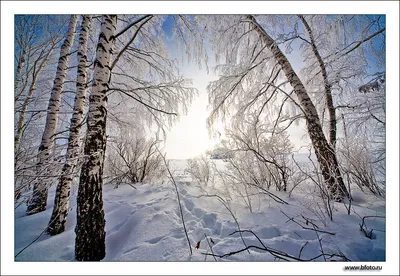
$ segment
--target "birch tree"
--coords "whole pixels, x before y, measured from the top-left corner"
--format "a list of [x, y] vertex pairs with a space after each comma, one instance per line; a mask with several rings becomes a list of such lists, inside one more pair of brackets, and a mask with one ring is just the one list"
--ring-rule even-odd
[[77, 224], [75, 230], [76, 235], [75, 248], [75, 258], [80, 261], [98, 261], [104, 258], [105, 254], [105, 222], [102, 196], [103, 172], [103, 168], [106, 146], [107, 90], [108, 92], [111, 70], [111, 60], [115, 39], [115, 35], [117, 24], [117, 15], [103, 15], [100, 34], [96, 52], [94, 75], [87, 122], [87, 134], [85, 142], [84, 151], [86, 158], [82, 166], [80, 176], [77, 203]]
[[276, 62], [280, 65], [286, 77], [293, 88], [303, 110], [307, 125], [308, 133], [310, 137], [325, 180], [333, 197], [338, 200], [342, 199], [349, 196], [347, 189], [343, 181], [340, 171], [335, 153], [333, 149], [328, 143], [322, 129], [317, 111], [306, 90], [303, 84], [284, 55], [274, 41], [258, 23], [252, 16], [248, 16], [249, 21], [254, 27], [256, 32], [258, 33], [265, 45], [272, 53]]
[[18, 199], [23, 195], [22, 202], [29, 200], [31, 188], [38, 173], [35, 169], [37, 148], [42, 134], [45, 115], [45, 106], [47, 106], [49, 93], [47, 91], [51, 90], [52, 74], [57, 58], [55, 53], [65, 35], [65, 27], [68, 21], [66, 16], [42, 15], [19, 15], [15, 17], [15, 48], [16, 56], [14, 104], [15, 112], [14, 121], [15, 125], [14, 148], [14, 174], [15, 198]]
[[328, 81], [328, 77], [326, 68], [321, 56], [317, 48], [314, 38], [313, 33], [309, 25], [303, 15], [298, 15], [303, 24], [305, 28], [310, 41], [309, 42], [312, 48], [312, 50], [318, 62], [323, 80], [324, 90], [326, 105], [328, 110], [329, 118], [329, 142], [332, 148], [335, 149], [336, 139], [336, 113], [334, 108], [330, 82]]
[[[97, 47], [93, 81], [87, 123], [87, 133], [84, 149], [85, 161], [82, 165], [78, 191], [75, 254], [76, 259], [82, 261], [97, 261], [103, 259], [105, 255], [105, 226], [102, 193], [104, 162], [106, 147], [106, 122], [109, 109], [107, 105], [108, 99], [113, 107], [127, 105], [122, 118], [126, 120], [131, 116], [135, 122], [147, 123], [149, 129], [163, 130], [168, 127], [179, 118], [178, 113], [181, 109], [186, 112], [187, 106], [191, 101], [196, 90], [190, 86], [190, 82], [179, 75], [179, 71], [174, 60], [169, 59], [163, 35], [162, 25], [165, 20], [164, 16], [120, 16], [125, 24], [117, 34], [117, 15], [103, 15], [101, 30]], [[148, 152], [152, 156], [154, 146], [150, 146]], [[113, 114], [113, 120], [122, 121]]]
[[15, 74], [14, 95], [14, 102], [18, 120], [16, 124], [16, 131], [14, 139], [14, 145], [15, 155], [18, 155], [21, 138], [23, 131], [26, 127], [26, 119], [28, 107], [34, 97], [38, 80], [42, 73], [44, 68], [48, 65], [54, 51], [57, 47], [62, 38], [61, 32], [63, 24], [54, 30], [43, 25], [45, 20], [53, 20], [54, 18], [35, 16], [26, 17], [28, 16], [16, 16], [16, 33], [15, 31], [16, 55], [15, 59], [17, 65]]
[[[61, 93], [63, 88], [70, 51], [74, 39], [77, 17], [76, 15], [71, 15], [67, 34], [61, 49], [55, 78], [49, 102], [45, 128], [42, 138], [41, 144], [39, 148], [38, 156], [37, 171], [41, 172], [44, 171], [47, 175], [51, 169], [49, 165], [51, 159], [52, 149], [54, 145], [54, 137], [57, 127]], [[48, 190], [51, 184], [48, 178], [44, 177], [37, 180], [34, 185], [32, 197], [28, 205], [27, 214], [34, 214], [42, 211], [46, 209]]]
[[[32, 39], [32, 33], [29, 32], [30, 27], [27, 21], [23, 16], [15, 16], [15, 26], [16, 30], [15, 35], [15, 40], [17, 47], [15, 51], [15, 57], [16, 69], [14, 79], [14, 90], [16, 93], [22, 81], [22, 72], [25, 67], [25, 63], [27, 60], [27, 54], [29, 50], [29, 46]], [[15, 96], [15, 103], [19, 97]]]
[[[169, 51], [165, 42], [166, 38], [162, 26], [165, 20], [165, 16], [146, 15], [129, 18], [131, 23], [117, 34], [119, 42], [116, 46], [115, 58], [112, 64], [112, 81], [108, 94], [111, 102], [116, 105], [126, 106], [134, 115], [133, 120], [144, 122], [148, 125], [154, 124], [157, 128], [165, 134], [165, 130], [172, 126], [179, 118], [178, 109], [187, 112], [187, 106], [192, 100], [196, 92], [191, 86], [191, 81], [181, 76], [175, 59], [171, 59], [168, 54]], [[123, 120], [127, 120], [130, 116], [124, 111]], [[199, 46], [194, 46], [192, 50], [187, 49], [188, 54]], [[180, 29], [181, 32], [189, 33], [187, 31]], [[133, 74], [131, 67], [136, 69]], [[133, 27], [127, 30], [129, 26]]]
[[[343, 167], [346, 175], [356, 173], [360, 179], [370, 178], [371, 173], [378, 175], [380, 190], [384, 187], [385, 163], [385, 145], [384, 140], [385, 128], [385, 20], [383, 15], [344, 15], [332, 16], [310, 15], [300, 16], [306, 37], [308, 37], [308, 41], [302, 40], [301, 46], [305, 49], [302, 54], [306, 66], [301, 70], [300, 74], [308, 91], [312, 91], [312, 98], [318, 107], [319, 102], [319, 114], [323, 125], [326, 108], [328, 115], [327, 133], [331, 137], [332, 130], [341, 124], [344, 131], [334, 131], [339, 145], [338, 151], [340, 163], [349, 164]], [[360, 163], [356, 166], [365, 166], [356, 168], [353, 163], [349, 163], [348, 155], [356, 158], [353, 160], [371, 160], [368, 162]], [[326, 96], [327, 86], [334, 102], [329, 102]], [[358, 143], [362, 144], [364, 156], [360, 153]], [[352, 181], [347, 177], [352, 184], [358, 181]], [[335, 113], [335, 117], [329, 115]], [[332, 123], [335, 118], [336, 124]], [[300, 30], [298, 35], [302, 35]]]
[[[210, 102], [213, 108], [209, 120], [210, 125], [219, 118], [224, 117], [227, 112], [239, 114], [256, 110], [260, 113], [265, 112], [271, 112], [280, 117], [282, 108], [286, 101], [291, 104], [302, 113], [300, 117], [296, 110], [292, 115], [293, 119], [298, 118], [305, 118], [307, 129], [321, 168], [323, 176], [333, 198], [340, 200], [348, 196], [347, 190], [343, 182], [335, 153], [325, 137], [317, 110], [309, 95], [307, 90], [290, 63], [278, 46], [276, 42], [256, 20], [253, 16], [227, 16], [217, 20], [220, 24], [213, 36], [214, 49], [224, 58], [224, 64], [216, 67], [222, 74], [219, 80], [210, 84], [208, 88], [210, 92]], [[277, 17], [272, 16], [269, 20], [273, 22]], [[213, 20], [210, 25], [214, 25]]]
[[15, 154], [17, 154], [22, 134], [25, 124], [26, 115], [29, 103], [33, 100], [34, 94], [36, 90], [36, 86], [38, 78], [42, 70], [48, 61], [53, 51], [56, 47], [58, 43], [57, 41], [52, 41], [50, 45], [51, 45], [49, 49], [43, 49], [38, 56], [34, 62], [31, 75], [31, 83], [30, 83], [27, 95], [22, 105], [18, 122], [17, 127], [17, 131], [14, 140], [14, 144]]
[[78, 161], [80, 149], [79, 139], [80, 140], [81, 127], [83, 123], [84, 105], [86, 99], [87, 83], [87, 44], [89, 36], [89, 32], [92, 16], [90, 15], [84, 15], [82, 20], [79, 41], [79, 46], [77, 54], [78, 58], [77, 80], [75, 100], [73, 113], [69, 130], [70, 131], [66, 156], [66, 160], [63, 167], [59, 183], [58, 182], [54, 203], [54, 207], [47, 232], [52, 235], [55, 235], [64, 232], [68, 211], [69, 204], [70, 188]]
[[[338, 121], [336, 117], [336, 106], [339, 106], [339, 98], [342, 103], [343, 96], [346, 95], [347, 101], [354, 102], [354, 97], [357, 97], [357, 86], [361, 85], [368, 74], [367, 64], [371, 67], [382, 67], [377, 63], [383, 63], [384, 49], [382, 52], [381, 35], [385, 32], [385, 27], [381, 26], [382, 21], [381, 16], [367, 16], [363, 15], [355, 16], [309, 16], [297, 15], [304, 27], [304, 32], [307, 38], [302, 38], [302, 42], [301, 46], [305, 49], [302, 54], [306, 66], [302, 70], [301, 74], [304, 79], [305, 86], [310, 91], [314, 91], [314, 101], [323, 103], [320, 114], [322, 124], [324, 120], [324, 114], [325, 108], [328, 112], [328, 130], [329, 142], [334, 149], [337, 138], [337, 127]], [[298, 36], [301, 37], [301, 30], [298, 30]], [[324, 94], [323, 98], [319, 97], [318, 94]], [[322, 89], [323, 93], [319, 93]]]

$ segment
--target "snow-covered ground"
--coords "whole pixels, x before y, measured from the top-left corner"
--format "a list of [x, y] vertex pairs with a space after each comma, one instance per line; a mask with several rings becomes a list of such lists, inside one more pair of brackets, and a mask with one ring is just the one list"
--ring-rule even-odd
[[[373, 229], [373, 239], [368, 239], [360, 230], [361, 216], [385, 216], [385, 199], [365, 194], [355, 189], [352, 191], [354, 199], [351, 213], [349, 216], [343, 204], [335, 203], [334, 208], [333, 221], [327, 220], [326, 227], [304, 202], [308, 199], [307, 189], [296, 189], [289, 199], [288, 193], [271, 191], [290, 204], [278, 204], [265, 195], [254, 195], [252, 213], [237, 199], [225, 202], [236, 218], [241, 230], [250, 230], [256, 234], [260, 241], [250, 232], [243, 233], [242, 238], [237, 232], [238, 226], [230, 212], [216, 196], [206, 197], [185, 172], [186, 159], [170, 162], [180, 193], [184, 218], [193, 252], [190, 256], [188, 245], [182, 225], [177, 197], [173, 185], [168, 182], [153, 184], [137, 184], [135, 189], [128, 185], [122, 185], [116, 189], [111, 186], [104, 186], [104, 205], [106, 220], [106, 256], [103, 261], [215, 261], [213, 257], [204, 255], [212, 252], [217, 255], [238, 251], [248, 246], [254, 245], [284, 252], [302, 259], [311, 259], [321, 254], [321, 246], [324, 253], [342, 255], [352, 261], [385, 261], [385, 218], [366, 218], [367, 229]], [[74, 253], [76, 213], [76, 186], [71, 191], [70, 211], [65, 232], [55, 236], [50, 236], [45, 233], [36, 241], [16, 257], [14, 261], [74, 261]], [[39, 236], [45, 229], [51, 215], [55, 191], [54, 187], [49, 191], [48, 206], [46, 211], [30, 216], [25, 215], [26, 206], [22, 205], [15, 210], [15, 255]], [[268, 252], [254, 248], [222, 258], [217, 258], [218, 261], [271, 261], [278, 260]], [[224, 165], [222, 161], [215, 161], [221, 169]], [[205, 240], [205, 236], [212, 239], [213, 243]], [[314, 261], [325, 261], [322, 256]], [[302, 228], [319, 229], [321, 232]], [[199, 241], [200, 248], [194, 248]], [[342, 260], [339, 256], [332, 260]], [[307, 224], [305, 218], [312, 220]]]

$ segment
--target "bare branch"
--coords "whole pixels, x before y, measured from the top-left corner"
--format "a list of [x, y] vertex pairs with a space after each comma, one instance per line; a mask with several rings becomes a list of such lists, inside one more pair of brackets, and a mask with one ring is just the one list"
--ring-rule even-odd
[[181, 204], [179, 191], [178, 190], [177, 184], [169, 168], [169, 166], [166, 160], [164, 154], [163, 156], [161, 152], [157, 147], [157, 150], [162, 157], [163, 160], [166, 168], [170, 177], [170, 180], [174, 186], [176, 191], [178, 201], [180, 212], [181, 217], [183, 226], [188, 244], [190, 252], [190, 255], [192, 255], [192, 250], [191, 245], [186, 228]]
[[117, 34], [113, 37], [116, 39], [121, 35], [125, 33], [127, 31], [132, 27], [143, 20], [153, 15], [147, 15], [133, 22], [127, 26]]

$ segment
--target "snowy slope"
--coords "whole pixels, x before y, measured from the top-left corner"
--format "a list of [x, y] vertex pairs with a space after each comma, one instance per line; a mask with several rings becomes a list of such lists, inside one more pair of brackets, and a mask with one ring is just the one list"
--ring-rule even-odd
[[[104, 205], [106, 217], [106, 256], [104, 261], [215, 261], [213, 257], [202, 254], [210, 252], [210, 245], [214, 254], [220, 255], [239, 250], [251, 245], [262, 247], [261, 243], [250, 233], [243, 233], [243, 241], [238, 233], [229, 235], [239, 229], [228, 209], [215, 197], [205, 197], [184, 172], [186, 161], [180, 160], [172, 163], [174, 173], [180, 192], [184, 218], [193, 252], [191, 257], [183, 229], [175, 190], [172, 183], [136, 185], [137, 190], [128, 185], [122, 185], [117, 190], [110, 186], [104, 186]], [[326, 226], [303, 204], [307, 196], [307, 189], [300, 190], [292, 195], [290, 199], [286, 193], [273, 192], [289, 203], [288, 205], [279, 204], [264, 195], [255, 197], [252, 213], [241, 204], [240, 200], [233, 200], [226, 203], [237, 219], [241, 229], [252, 230], [265, 246], [298, 257], [301, 249], [301, 259], [311, 259], [321, 254], [321, 246], [325, 253], [343, 253], [350, 261], [385, 261], [385, 232], [385, 219], [370, 218], [366, 221], [368, 228], [374, 228], [374, 239], [368, 239], [360, 231], [361, 216], [385, 216], [385, 201], [353, 190], [354, 201], [352, 214], [348, 215], [343, 205], [335, 204], [334, 221], [328, 221]], [[44, 234], [35, 242], [15, 258], [16, 261], [74, 261], [74, 247], [76, 215], [76, 186], [72, 191], [71, 208], [65, 232], [53, 237]], [[51, 215], [55, 189], [49, 191], [48, 209], [44, 212], [30, 216], [25, 215], [26, 206], [20, 206], [15, 211], [15, 255], [39, 236], [46, 226]], [[275, 261], [275, 257], [265, 251], [252, 249], [217, 260], [222, 261]], [[320, 232], [304, 229], [284, 215], [282, 211], [305, 227], [312, 227], [311, 223], [306, 224], [301, 215], [311, 220], [319, 230], [334, 233], [335, 235]], [[209, 245], [205, 239], [205, 235], [214, 241]], [[195, 245], [200, 241], [200, 248], [196, 250]], [[315, 261], [325, 261], [322, 256]], [[334, 260], [342, 260], [336, 256]]]

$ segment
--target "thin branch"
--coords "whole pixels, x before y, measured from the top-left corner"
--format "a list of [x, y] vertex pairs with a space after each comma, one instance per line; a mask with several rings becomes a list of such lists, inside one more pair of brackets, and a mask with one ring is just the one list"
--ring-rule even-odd
[[315, 227], [313, 224], [313, 226], [314, 230], [318, 240], [320, 246], [321, 252], [323, 255], [324, 260], [326, 261], [326, 258], [323, 250], [322, 243], [322, 238], [319, 238], [318, 232]]
[[123, 34], [132, 27], [141, 21], [152, 15], [147, 15], [135, 21], [134, 22], [127, 26], [117, 34], [114, 37], [115, 39], [119, 37], [119, 36]]
[[303, 250], [308, 243], [308, 241], [306, 241], [302, 246], [300, 250], [298, 258], [300, 259], [301, 258], [301, 254]]
[[152, 15], [142, 23], [137, 29], [134, 35], [133, 36], [120, 52], [119, 52], [117, 56], [114, 60], [111, 66], [111, 70], [112, 70], [122, 55], [127, 49], [132, 42], [134, 41], [138, 34], [140, 30], [153, 16]]
[[[211, 195], [205, 194], [207, 195], [202, 195], [198, 196], [198, 198], [203, 197], [217, 197], [218, 199], [221, 203], [228, 211], [230, 213], [236, 224], [238, 229], [238, 233], [240, 233], [240, 236], [243, 243], [246, 248], [247, 246], [242, 235], [241, 229], [237, 219], [230, 208], [228, 207], [226, 203], [220, 196], [216, 195]], [[251, 251], [247, 250], [249, 254], [251, 253], [249, 252]]]
[[237, 254], [249, 249], [252, 248], [258, 249], [262, 251], [266, 251], [275, 257], [282, 260], [289, 261], [288, 259], [289, 259], [297, 261], [307, 262], [315, 260], [321, 257], [322, 256], [327, 256], [329, 260], [330, 259], [334, 257], [339, 257], [343, 258], [344, 256], [332, 253], [333, 254], [320, 254], [312, 258], [308, 259], [301, 259], [297, 257], [291, 255], [271, 248], [252, 245], [251, 245], [247, 247], [239, 250], [230, 252], [225, 254], [219, 255], [214, 254], [210, 253], [201, 253], [204, 255], [213, 256], [217, 257], [222, 258]]
[[142, 104], [148, 108], [165, 114], [170, 115], [178, 116], [178, 114], [174, 112], [170, 112], [156, 108], [145, 103], [141, 100], [120, 89], [114, 88], [108, 90], [110, 91], [112, 90], [120, 92], [133, 99]]
[[[211, 246], [206, 234], [204, 234], [206, 240], [208, 244], [212, 254], [214, 255], [214, 253]], [[215, 256], [213, 256], [214, 259], [217, 263], [217, 260]]]
[[381, 29], [375, 33], [364, 39], [360, 41], [352, 48], [340, 56], [341, 57], [342, 57], [348, 54], [356, 49], [363, 44], [363, 43], [368, 41], [376, 36], [381, 33], [385, 31], [386, 28], [383, 28]]
[[321, 230], [319, 230], [315, 228], [314, 229], [312, 228], [306, 227], [302, 225], [302, 224], [298, 222], [292, 217], [292, 218], [287, 215], [286, 213], [281, 210], [280, 209], [281, 213], [282, 213], [290, 220], [288, 221], [292, 221], [304, 229], [307, 230], [318, 231], [316, 232], [324, 233], [332, 235], [333, 235], [337, 234], [332, 232]]
[[171, 172], [169, 168], [169, 166], [166, 160], [164, 154], [163, 156], [158, 148], [157, 149], [164, 162], [166, 168], [170, 177], [170, 179], [173, 184], [175, 188], [179, 205], [180, 213], [184, 230], [188, 244], [190, 252], [190, 255], [193, 255], [191, 245], [186, 228], [181, 204], [179, 191], [178, 190], [177, 185]]

